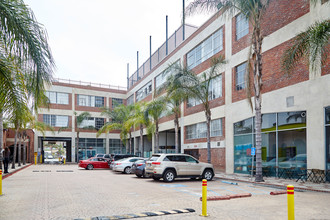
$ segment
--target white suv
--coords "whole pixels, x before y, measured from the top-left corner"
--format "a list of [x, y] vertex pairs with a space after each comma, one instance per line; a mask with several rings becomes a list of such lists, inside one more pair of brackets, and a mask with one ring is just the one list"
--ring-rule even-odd
[[153, 154], [151, 158], [146, 162], [146, 166], [145, 170], [146, 174], [152, 176], [154, 180], [158, 180], [162, 177], [165, 182], [172, 182], [176, 178], [201, 178], [205, 179], [209, 181], [213, 179], [214, 175], [214, 170], [212, 164], [199, 162], [198, 160], [191, 156], [186, 154]]

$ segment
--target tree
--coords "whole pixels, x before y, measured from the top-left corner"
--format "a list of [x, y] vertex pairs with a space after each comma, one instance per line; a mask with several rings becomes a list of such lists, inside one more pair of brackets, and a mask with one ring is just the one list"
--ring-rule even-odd
[[[248, 61], [249, 62], [246, 80], [249, 82], [249, 75], [250, 71], [253, 72], [253, 82], [255, 119], [256, 141], [256, 174], [255, 181], [259, 182], [263, 181], [262, 170], [261, 143], [261, 99], [262, 77], [262, 44], [264, 36], [263, 36], [261, 28], [261, 23], [264, 15], [269, 4], [269, 0], [199, 0], [195, 0], [187, 7], [190, 13], [194, 12], [198, 9], [204, 11], [219, 9], [221, 14], [226, 12], [230, 15], [234, 15], [238, 10], [249, 22], [253, 28], [251, 40], [250, 52], [248, 57]], [[246, 90], [251, 107], [252, 109], [250, 86], [248, 84]]]
[[319, 63], [321, 58], [321, 62], [324, 63], [327, 59], [329, 52], [328, 48], [330, 40], [330, 20], [324, 20], [326, 21], [317, 22], [307, 28], [307, 30], [297, 35], [293, 43], [284, 53], [282, 60], [282, 66], [284, 70], [288, 73], [292, 73], [292, 72], [300, 60], [304, 58], [309, 62], [313, 70], [315, 70]]
[[153, 100], [147, 104], [145, 111], [145, 122], [146, 120], [148, 126], [147, 128], [147, 132], [149, 136], [153, 134], [155, 135], [155, 140], [154, 144], [155, 148], [154, 147], [154, 152], [157, 153], [159, 152], [159, 121], [162, 115], [166, 110], [166, 101], [164, 97], [160, 97], [158, 98]]
[[[179, 119], [181, 115], [181, 104], [188, 99], [187, 94], [183, 88], [181, 86], [173, 75], [170, 75], [166, 80], [164, 84], [158, 89], [157, 93], [158, 95], [164, 91], [166, 90], [166, 98], [167, 106], [169, 110], [169, 114], [172, 115], [174, 114], [175, 140], [175, 152], [179, 154], [179, 134], [178, 136], [180, 126], [179, 123]], [[171, 64], [169, 68], [175, 69], [175, 64]]]
[[[36, 20], [31, 10], [26, 6], [22, 0], [17, 0], [13, 1], [0, 1], [0, 26], [1, 24], [0, 36], [0, 124], [1, 134], [3, 129], [2, 123], [4, 114], [11, 115], [23, 104], [27, 105], [29, 98], [32, 102], [35, 109], [46, 100], [44, 93], [46, 83], [51, 83], [53, 71], [55, 64], [48, 45], [46, 32]], [[2, 149], [4, 139], [0, 138], [0, 148]]]
[[74, 112], [75, 118], [75, 119], [76, 138], [77, 138], [76, 148], [77, 162], [79, 162], [78, 152], [79, 148], [79, 137], [81, 130], [88, 129], [95, 129], [95, 127], [93, 126], [83, 126], [84, 119], [85, 120], [92, 116], [91, 115], [89, 112], [83, 112], [78, 115], [78, 113], [76, 112]]
[[101, 127], [97, 133], [97, 137], [98, 137], [102, 134], [100, 133], [107, 133], [113, 130], [120, 130], [120, 135], [121, 141], [125, 143], [128, 137], [129, 139], [129, 143], [127, 151], [128, 153], [128, 151], [132, 152], [132, 148], [131, 139], [132, 139], [131, 130], [134, 124], [135, 123], [131, 120], [127, 120], [131, 117], [131, 113], [133, 109], [133, 106], [130, 106], [121, 105], [117, 106], [113, 109], [106, 108], [102, 108], [102, 115], [108, 116], [109, 120], [105, 125]]
[[187, 97], [192, 98], [202, 104], [206, 119], [207, 133], [207, 157], [208, 163], [211, 163], [211, 147], [210, 140], [211, 110], [209, 104], [212, 95], [212, 91], [211, 91], [213, 80], [220, 75], [218, 70], [220, 66], [226, 63], [223, 57], [219, 56], [218, 58], [212, 58], [212, 66], [208, 70], [204, 72], [199, 75], [197, 75], [186, 67], [181, 67], [180, 65], [176, 66], [176, 73], [173, 77], [173, 83], [175, 87], [180, 88], [181, 92], [187, 95]]

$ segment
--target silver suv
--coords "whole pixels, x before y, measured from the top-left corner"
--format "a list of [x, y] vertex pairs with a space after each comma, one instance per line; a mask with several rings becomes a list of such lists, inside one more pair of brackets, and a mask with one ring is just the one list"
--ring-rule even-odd
[[162, 177], [165, 182], [172, 182], [176, 178], [201, 178], [205, 179], [209, 181], [213, 179], [214, 175], [214, 170], [212, 164], [199, 162], [198, 160], [191, 156], [187, 154], [153, 154], [151, 158], [146, 162], [146, 166], [145, 170], [146, 174], [152, 176], [154, 180], [158, 180]]

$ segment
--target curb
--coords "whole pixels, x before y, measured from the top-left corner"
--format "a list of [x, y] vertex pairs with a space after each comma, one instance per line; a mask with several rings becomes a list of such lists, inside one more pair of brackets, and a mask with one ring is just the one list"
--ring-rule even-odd
[[30, 164], [25, 166], [18, 169], [14, 171], [9, 173], [10, 174], [6, 174], [6, 175], [2, 177], [3, 180], [12, 175], [26, 168], [32, 166], [30, 165], [34, 165], [32, 163]]
[[84, 219], [85, 218], [79, 218], [73, 220], [110, 220], [127, 219], [136, 218], [147, 217], [158, 216], [174, 214], [191, 213], [196, 211], [193, 209], [187, 208], [185, 209], [179, 209], [168, 211], [149, 212], [144, 212], [136, 214], [117, 215], [111, 216], [101, 216], [88, 218]]
[[[238, 198], [250, 197], [253, 195], [249, 193], [243, 193], [241, 194], [235, 194], [223, 196], [213, 196], [207, 197], [207, 201], [223, 200], [228, 200]], [[200, 197], [200, 201], [202, 201], [202, 197]]]
[[283, 191], [285, 190], [281, 191], [274, 191], [270, 192], [270, 195], [274, 195], [287, 194], [287, 191]]
[[[219, 177], [215, 176], [215, 178], [227, 180], [240, 182], [251, 183], [259, 185], [274, 187], [281, 189], [286, 189], [287, 186], [286, 185], [282, 185], [267, 183], [251, 181], [244, 180], [238, 179], [229, 178], [225, 177]], [[308, 187], [295, 186], [295, 190], [308, 191], [319, 192], [326, 193], [330, 193], [330, 191], [318, 189], [306, 188]]]

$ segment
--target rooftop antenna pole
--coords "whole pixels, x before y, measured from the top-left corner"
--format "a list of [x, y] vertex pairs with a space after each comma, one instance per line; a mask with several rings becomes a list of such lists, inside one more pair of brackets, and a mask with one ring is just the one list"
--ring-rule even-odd
[[150, 71], [152, 68], [152, 63], [151, 59], [152, 55], [152, 37], [150, 34], [150, 60], [149, 58], [150, 62]]
[[137, 82], [139, 79], [139, 51], [137, 51]]
[[183, 17], [182, 21], [183, 33], [183, 42], [185, 39], [185, 0], [183, 0]]
[[166, 57], [168, 54], [168, 15], [166, 15]]
[[127, 91], [129, 88], [129, 63], [127, 63]]

